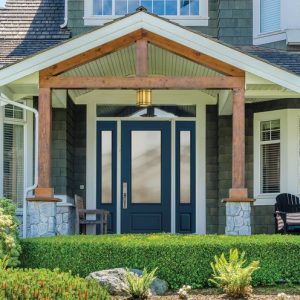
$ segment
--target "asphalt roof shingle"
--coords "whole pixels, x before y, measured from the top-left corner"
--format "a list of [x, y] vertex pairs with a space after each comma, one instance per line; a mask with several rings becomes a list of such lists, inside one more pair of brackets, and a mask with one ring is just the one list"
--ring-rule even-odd
[[69, 38], [71, 33], [67, 30], [62, 30], [60, 26], [64, 21], [64, 0], [7, 0], [5, 8], [0, 10], [0, 66], [1, 66], [15, 62], [39, 51], [44, 50]]
[[[34, 54], [54, 46], [70, 38], [72, 34], [66, 29], [61, 29], [60, 26], [64, 21], [64, 0], [7, 0], [5, 9], [0, 9], [0, 68], [16, 62]], [[255, 46], [245, 46], [235, 47], [231, 45], [227, 46], [242, 52], [258, 59], [263, 60], [282, 69], [300, 76], [300, 52], [287, 51]], [[221, 41], [215, 41], [227, 45]], [[198, 32], [198, 34], [204, 35]]]
[[239, 47], [242, 51], [252, 56], [259, 58], [287, 71], [291, 72], [300, 76], [300, 52], [292, 51], [287, 51], [269, 48], [264, 47], [252, 46], [245, 46], [243, 47]]

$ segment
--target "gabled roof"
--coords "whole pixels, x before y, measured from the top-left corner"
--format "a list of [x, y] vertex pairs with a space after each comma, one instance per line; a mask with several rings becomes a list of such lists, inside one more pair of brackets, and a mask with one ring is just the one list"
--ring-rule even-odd
[[70, 37], [70, 32], [66, 30], [61, 30], [60, 26], [64, 21], [64, 0], [7, 0], [5, 8], [0, 9], [0, 65], [10, 64], [42, 50], [46, 49], [67, 39]]
[[250, 73], [297, 92], [300, 92], [300, 77], [286, 70], [281, 69], [262, 60], [246, 54], [239, 49], [234, 48], [219, 41], [189, 30], [155, 15], [150, 14], [143, 11], [135, 13], [119, 19], [100, 28], [66, 41], [52, 48], [36, 54], [29, 58], [0, 70], [0, 86], [6, 84], [30, 74], [34, 73], [79, 54], [138, 30], [141, 29], [151, 32], [176, 42], [196, 51], [210, 56], [218, 60]]

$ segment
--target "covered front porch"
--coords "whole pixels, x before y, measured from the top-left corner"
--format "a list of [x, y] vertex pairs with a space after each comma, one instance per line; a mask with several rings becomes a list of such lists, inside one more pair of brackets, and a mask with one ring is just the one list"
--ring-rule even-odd
[[[110, 211], [109, 233], [135, 232], [210, 233], [251, 234], [251, 213], [270, 219], [270, 205], [263, 213], [259, 212], [264, 202], [252, 207], [253, 200], [261, 191], [253, 191], [256, 167], [254, 140], [255, 112], [268, 110], [272, 112], [280, 100], [284, 108], [288, 106], [288, 101], [275, 99], [298, 98], [300, 90], [299, 80], [297, 76], [201, 35], [192, 32], [142, 11], [134, 14], [62, 44], [0, 71], [0, 83], [2, 94], [15, 101], [30, 97], [33, 105], [38, 107], [38, 174], [33, 194], [28, 193], [23, 210], [23, 235], [33, 236], [57, 234], [57, 228], [65, 227], [61, 234], [73, 232], [75, 219], [73, 204], [74, 193], [86, 198], [86, 207], [90, 209], [105, 209]], [[151, 104], [145, 108], [137, 103], [136, 94], [141, 90], [151, 93]], [[88, 226], [87, 233], [97, 233], [96, 226]], [[270, 101], [269, 108], [262, 108], [264, 101]], [[270, 120], [278, 117], [271, 114]]]

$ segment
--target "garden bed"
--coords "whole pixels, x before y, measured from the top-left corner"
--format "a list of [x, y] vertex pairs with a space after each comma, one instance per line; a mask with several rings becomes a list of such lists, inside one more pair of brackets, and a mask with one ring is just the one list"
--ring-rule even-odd
[[299, 282], [300, 266], [299, 260], [300, 246], [300, 240], [298, 236], [265, 235], [249, 236], [233, 236], [211, 235], [207, 236], [191, 235], [151, 234], [153, 235], [117, 235], [95, 236], [63, 236], [44, 238], [34, 238], [22, 240], [22, 250], [21, 261], [23, 267], [36, 268], [46, 268], [53, 269], [58, 267], [63, 271], [71, 270], [73, 274], [78, 274], [83, 277], [94, 271], [122, 267], [142, 269], [146, 267], [149, 271], [158, 267], [157, 276], [167, 281], [172, 289], [176, 289], [184, 284], [188, 284], [195, 288], [201, 288], [207, 286], [212, 273], [210, 263], [216, 254], [229, 253], [229, 249], [236, 248], [246, 252], [246, 257], [249, 261], [260, 260], [260, 269], [253, 276], [253, 285], [268, 285], [284, 280], [291, 282]]
[[[300, 300], [300, 286], [296, 285], [295, 286], [283, 285], [278, 285], [271, 287], [259, 287], [254, 289], [254, 294], [247, 300], [276, 300], [278, 293], [284, 293], [290, 296], [289, 300]], [[221, 299], [223, 300], [230, 299], [226, 295], [222, 294], [220, 295], [218, 289], [208, 288], [210, 289], [193, 290], [191, 293], [191, 298], [195, 300], [217, 300]], [[155, 300], [165, 299], [168, 300], [178, 300], [178, 296], [174, 293], [169, 293], [171, 294], [165, 296], [159, 297], [153, 297], [150, 299]]]

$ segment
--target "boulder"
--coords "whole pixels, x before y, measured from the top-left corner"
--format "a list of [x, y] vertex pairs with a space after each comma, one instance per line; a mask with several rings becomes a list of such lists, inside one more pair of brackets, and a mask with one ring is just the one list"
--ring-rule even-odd
[[[93, 272], [88, 275], [87, 278], [92, 278], [98, 282], [100, 286], [104, 286], [108, 288], [108, 290], [111, 295], [122, 296], [128, 296], [126, 289], [127, 286], [125, 274], [126, 274], [126, 268], [114, 268], [116, 269], [111, 269]], [[152, 295], [161, 295], [165, 293], [168, 289], [168, 285], [163, 279], [155, 278], [151, 285], [151, 291]], [[140, 275], [144, 272], [136, 269], [130, 269], [130, 272]]]

